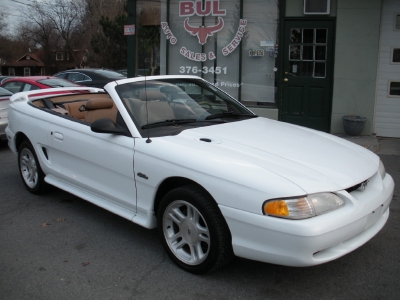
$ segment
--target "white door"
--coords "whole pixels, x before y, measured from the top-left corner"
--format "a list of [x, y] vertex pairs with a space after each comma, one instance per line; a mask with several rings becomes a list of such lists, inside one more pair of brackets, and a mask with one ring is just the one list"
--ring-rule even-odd
[[82, 124], [63, 118], [58, 118], [57, 124], [51, 124], [49, 130], [49, 139], [50, 141], [49, 156], [54, 174], [61, 179], [83, 189], [88, 192], [116, 205], [132, 212], [136, 211], [136, 190], [133, 165], [134, 149], [134, 139], [130, 137], [107, 134], [95, 133], [90, 130], [90, 126]]
[[379, 59], [377, 79], [376, 100], [374, 124], [375, 131], [378, 136], [400, 138], [400, 0], [383, 0], [382, 4], [381, 23], [379, 49]]

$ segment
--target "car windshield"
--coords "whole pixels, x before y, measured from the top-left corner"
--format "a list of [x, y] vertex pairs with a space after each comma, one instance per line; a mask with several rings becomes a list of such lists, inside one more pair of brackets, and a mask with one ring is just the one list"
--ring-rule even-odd
[[51, 87], [77, 87], [82, 86], [67, 80], [59, 78], [48, 78], [46, 79], [38, 80], [38, 82], [48, 86]]
[[231, 122], [256, 117], [258, 117], [234, 99], [208, 82], [198, 79], [164, 79], [160, 80], [150, 80], [123, 84], [116, 86], [116, 90], [139, 130], [166, 127], [180, 127], [185, 126], [193, 127], [213, 125], [213, 124]]

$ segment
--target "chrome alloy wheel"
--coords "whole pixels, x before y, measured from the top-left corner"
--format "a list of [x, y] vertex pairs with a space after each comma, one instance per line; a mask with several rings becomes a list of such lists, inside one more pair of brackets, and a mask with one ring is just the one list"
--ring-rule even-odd
[[27, 148], [23, 148], [21, 153], [20, 156], [20, 168], [22, 176], [26, 184], [31, 188], [35, 188], [38, 183], [39, 177], [39, 172], [37, 167], [37, 163], [34, 156], [31, 151]]
[[166, 242], [174, 255], [180, 260], [186, 264], [191, 265], [197, 265], [202, 263], [208, 256], [210, 248], [210, 232], [204, 218], [198, 210], [191, 204], [182, 200], [178, 200], [169, 204], [164, 213], [163, 218], [163, 230]]

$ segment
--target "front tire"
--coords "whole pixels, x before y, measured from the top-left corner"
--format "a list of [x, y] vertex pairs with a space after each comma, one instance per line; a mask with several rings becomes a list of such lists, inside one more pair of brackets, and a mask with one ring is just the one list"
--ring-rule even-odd
[[157, 210], [158, 222], [158, 232], [165, 250], [173, 261], [184, 270], [197, 274], [201, 274], [215, 270], [229, 262], [233, 258], [233, 254], [230, 231], [217, 205], [210, 195], [196, 185], [189, 185], [174, 189], [168, 193], [162, 200]]
[[43, 193], [46, 187], [46, 184], [44, 180], [44, 174], [40, 166], [37, 156], [33, 147], [28, 141], [23, 141], [19, 147], [18, 154], [18, 161], [20, 174], [23, 182], [28, 191], [34, 194], [38, 194]]

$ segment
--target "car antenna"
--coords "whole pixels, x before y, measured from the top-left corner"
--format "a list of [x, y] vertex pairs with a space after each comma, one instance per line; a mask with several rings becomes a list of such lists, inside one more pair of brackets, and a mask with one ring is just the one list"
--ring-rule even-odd
[[[148, 104], [147, 95], [147, 77], [145, 74], [145, 97], [146, 101], [145, 99], [146, 105], [146, 111], [147, 125], [149, 121], [148, 114], [148, 107], [147, 102]], [[151, 143], [152, 141], [149, 136], [149, 128], [147, 128], [147, 138], [146, 143]]]

